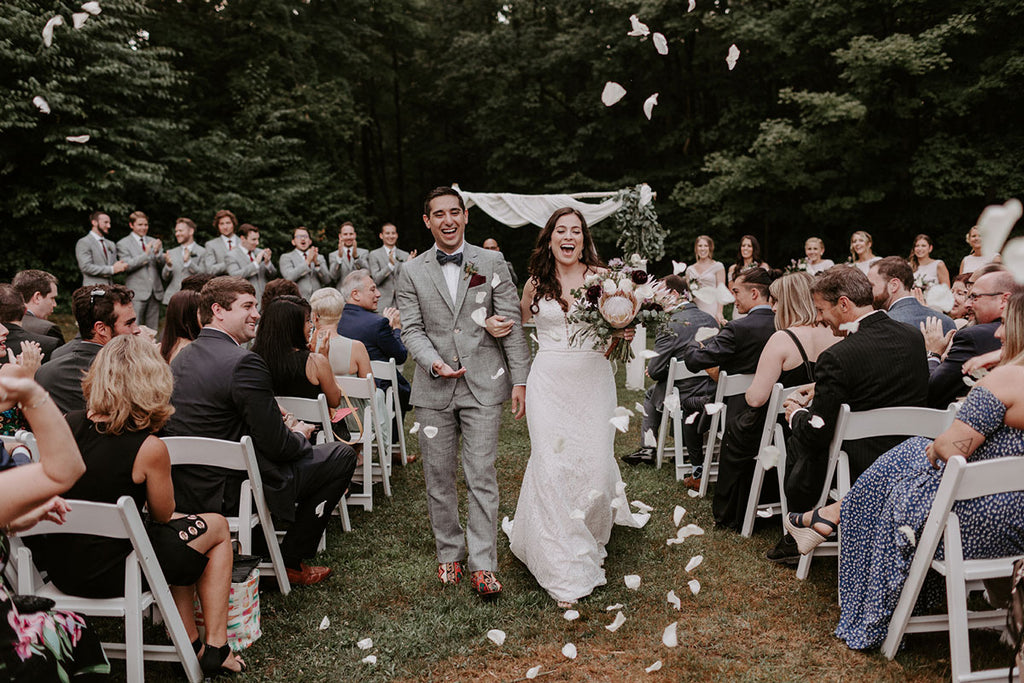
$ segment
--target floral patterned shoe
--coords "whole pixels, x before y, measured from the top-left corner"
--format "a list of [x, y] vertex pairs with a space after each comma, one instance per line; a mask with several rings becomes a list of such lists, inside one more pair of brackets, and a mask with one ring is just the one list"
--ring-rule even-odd
[[502, 593], [502, 585], [496, 578], [493, 572], [485, 570], [478, 570], [471, 573], [471, 582], [475, 590], [483, 599], [488, 600], [496, 598]]
[[438, 570], [438, 577], [442, 584], [449, 585], [457, 585], [463, 577], [464, 571], [461, 562], [455, 561], [453, 562], [439, 563]]

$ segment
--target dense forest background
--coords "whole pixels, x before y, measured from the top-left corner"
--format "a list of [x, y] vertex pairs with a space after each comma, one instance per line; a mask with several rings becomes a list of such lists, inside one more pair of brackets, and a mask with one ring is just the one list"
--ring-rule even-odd
[[[465, 190], [533, 193], [621, 189], [646, 181], [657, 192], [656, 211], [667, 230], [666, 259], [692, 260], [692, 239], [705, 231], [717, 239], [719, 259], [732, 261], [740, 234], [754, 233], [774, 266], [801, 255], [806, 236], [821, 235], [833, 260], [844, 260], [851, 231], [864, 228], [874, 235], [876, 254], [908, 254], [914, 234], [930, 233], [953, 271], [967, 250], [962, 237], [985, 205], [1020, 195], [1024, 177], [1024, 4], [1011, 0], [785, 0], [761, 1], [691, 0], [509, 0], [100, 0], [101, 13], [72, 28], [81, 3], [49, 0], [3, 0], [0, 14], [0, 280], [27, 266], [44, 267], [59, 275], [65, 290], [79, 282], [72, 249], [96, 208], [111, 213], [115, 240], [127, 233], [127, 214], [139, 208], [150, 215], [151, 233], [171, 243], [174, 218], [190, 215], [200, 227], [200, 241], [213, 235], [212, 214], [225, 207], [262, 229], [264, 240], [282, 254], [293, 226], [309, 226], [324, 252], [333, 247], [341, 221], [355, 221], [362, 246], [375, 247], [381, 221], [395, 221], [403, 247], [421, 249], [431, 242], [420, 220], [422, 195], [433, 186], [458, 182]], [[476, 243], [493, 234], [521, 273], [537, 230], [502, 228], [478, 211], [472, 213], [468, 237]], [[651, 39], [627, 36], [633, 14], [668, 38], [669, 54], [659, 55]], [[616, 225], [609, 219], [594, 229], [604, 257], [615, 255]], [[619, 103], [606, 108], [599, 97], [608, 79], [629, 91]], [[42, 28], [57, 13], [65, 19], [46, 48]], [[643, 117], [642, 104], [652, 92], [660, 95], [650, 121]], [[742, 52], [733, 71], [724, 59], [733, 42]], [[37, 95], [47, 100], [49, 114], [32, 104]], [[88, 133], [85, 145], [65, 140]]]

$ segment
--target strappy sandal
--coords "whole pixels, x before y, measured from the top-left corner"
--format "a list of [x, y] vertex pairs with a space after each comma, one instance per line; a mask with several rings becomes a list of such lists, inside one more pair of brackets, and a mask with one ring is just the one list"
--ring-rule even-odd
[[811, 512], [811, 526], [804, 526], [803, 519], [803, 513], [791, 513], [783, 519], [784, 526], [789, 534], [795, 539], [800, 553], [806, 555], [828, 538], [813, 528], [815, 524], [823, 524], [831, 528], [830, 536], [838, 532], [838, 525], [820, 515], [819, 508]]
[[247, 666], [244, 661], [235, 657], [241, 668], [238, 672], [222, 665], [229, 656], [234, 657], [231, 650], [230, 645], [226, 643], [220, 647], [215, 647], [206, 642], [202, 656], [200, 658], [200, 665], [203, 672], [206, 677], [213, 677], [223, 675], [233, 675], [247, 671]]

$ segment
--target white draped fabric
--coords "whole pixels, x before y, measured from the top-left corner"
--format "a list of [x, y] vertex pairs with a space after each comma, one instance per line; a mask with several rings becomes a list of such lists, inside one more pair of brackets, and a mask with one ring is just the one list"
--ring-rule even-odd
[[589, 226], [610, 216], [620, 208], [622, 203], [610, 197], [597, 204], [588, 203], [566, 194], [530, 195], [507, 193], [487, 193], [467, 192], [455, 186], [456, 190], [462, 195], [467, 207], [477, 206], [497, 221], [512, 227], [521, 227], [528, 224], [532, 224], [542, 227], [556, 209], [568, 206], [579, 210]]

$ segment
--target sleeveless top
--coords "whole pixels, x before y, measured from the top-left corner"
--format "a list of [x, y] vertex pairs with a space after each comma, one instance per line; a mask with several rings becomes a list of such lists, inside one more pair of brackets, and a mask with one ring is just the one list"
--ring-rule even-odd
[[[329, 337], [328, 358], [333, 374], [337, 376], [351, 376], [350, 370], [351, 364], [352, 344], [352, 340], [346, 337], [338, 335]], [[317, 342], [316, 350], [319, 351], [321, 344], [319, 338]]]
[[291, 364], [291, 371], [287, 377], [281, 378], [274, 378], [273, 388], [276, 395], [283, 396], [316, 399], [322, 391], [319, 386], [310, 382], [307, 377], [305, 369], [311, 352], [307, 349], [292, 351]]
[[815, 363], [809, 360], [805, 350], [795, 333], [788, 329], [782, 330], [790, 337], [796, 346], [803, 360], [802, 364], [790, 370], [783, 370], [780, 374], [778, 382], [787, 387], [799, 386], [805, 384], [815, 381], [814, 370]]
[[930, 263], [923, 265], [919, 265], [914, 272], [914, 276], [915, 280], [922, 279], [927, 288], [939, 283], [938, 266], [943, 262], [938, 259], [933, 259]]
[[814, 264], [807, 263], [806, 272], [813, 275], [823, 272], [831, 268], [835, 265], [833, 261], [829, 259], [822, 259]]
[[962, 273], [971, 273], [988, 264], [994, 260], [995, 255], [989, 256], [974, 256], [972, 253], [963, 258], [962, 267]]
[[866, 275], [870, 269], [871, 266], [882, 258], [881, 256], [875, 256], [867, 261], [855, 261], [849, 264], [859, 269]]

